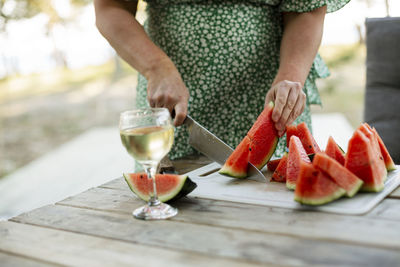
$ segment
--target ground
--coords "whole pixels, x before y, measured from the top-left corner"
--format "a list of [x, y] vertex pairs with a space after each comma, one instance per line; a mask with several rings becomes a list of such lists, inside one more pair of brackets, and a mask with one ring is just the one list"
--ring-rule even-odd
[[[118, 118], [120, 112], [132, 107], [134, 102], [137, 73], [125, 64], [118, 65], [120, 70], [115, 72], [115, 61], [111, 61], [101, 66], [93, 66], [78, 70], [55, 70], [51, 72], [27, 76], [9, 77], [0, 82], [0, 177], [4, 176], [21, 167], [93, 127], [104, 126], [113, 126], [118, 127]], [[323, 108], [317, 106], [312, 109], [314, 113], [337, 112], [343, 112], [353, 126], [357, 126], [362, 120], [364, 88], [365, 84], [365, 47], [357, 45], [323, 47], [320, 52], [330, 67], [332, 74], [330, 78], [318, 82], [323, 103]]]

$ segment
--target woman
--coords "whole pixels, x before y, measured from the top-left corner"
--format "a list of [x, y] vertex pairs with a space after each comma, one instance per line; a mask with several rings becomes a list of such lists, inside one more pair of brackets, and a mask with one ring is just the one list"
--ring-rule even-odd
[[[311, 129], [310, 104], [320, 104], [320, 100], [314, 79], [328, 76], [328, 70], [317, 53], [321, 40], [325, 13], [339, 9], [350, 0], [227, 0], [147, 0], [148, 19], [143, 28], [134, 18], [138, 1], [108, 0], [95, 0], [96, 24], [99, 30], [115, 49], [119, 55], [140, 73], [137, 91], [137, 106], [143, 106], [148, 104], [152, 107], [167, 107], [174, 116], [174, 125], [180, 126], [188, 113], [196, 120], [234, 148], [245, 135], [268, 102], [274, 101], [275, 105], [272, 117], [279, 134], [283, 135], [286, 125], [305, 121]], [[187, 131], [179, 126], [175, 134], [175, 144], [170, 153], [170, 158], [175, 159], [195, 152], [187, 143]], [[274, 156], [280, 157], [285, 150], [286, 140], [281, 138]]]

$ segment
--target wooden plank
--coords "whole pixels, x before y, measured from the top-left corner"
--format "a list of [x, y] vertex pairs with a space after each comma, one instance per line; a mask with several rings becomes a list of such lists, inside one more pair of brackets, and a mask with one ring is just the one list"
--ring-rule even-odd
[[398, 224], [400, 221], [400, 199], [393, 198], [389, 198], [384, 200], [379, 204], [379, 205], [372, 210], [372, 211], [365, 215], [366, 217], [384, 219], [392, 220], [397, 221]]
[[192, 156], [188, 156], [182, 159], [179, 159], [172, 161], [174, 167], [176, 171], [180, 174], [188, 173], [189, 172], [198, 168], [200, 168], [210, 163], [212, 163], [212, 161], [206, 157], [202, 155], [194, 155]]
[[[119, 213], [77, 208], [59, 205], [50, 205], [12, 219], [15, 221], [92, 235], [100, 237], [104, 237], [151, 246], [162, 247], [177, 250], [183, 250], [206, 254], [210, 257], [218, 256], [267, 264], [274, 263], [280, 265], [297, 265], [311, 266], [324, 264], [335, 266], [351, 265], [392, 266], [400, 261], [400, 254], [397, 249], [379, 248], [320, 240], [293, 237], [289, 235], [279, 235], [271, 234], [260, 231], [253, 231], [179, 222], [170, 220], [149, 222], [134, 219], [129, 213]], [[194, 215], [206, 219], [207, 215], [199, 211]], [[218, 212], [208, 216], [210, 220], [221, 215]], [[241, 213], [237, 213], [236, 218], [242, 217]], [[182, 215], [186, 212], [181, 209]], [[374, 229], [373, 223], [370, 229]]]
[[393, 198], [395, 198], [400, 199], [400, 187], [399, 187], [391, 193], [388, 197]]
[[[0, 250], [48, 261], [54, 264], [59, 264], [79, 266], [191, 266], [210, 266], [210, 264], [217, 266], [259, 266], [255, 264], [238, 260], [234, 260], [218, 257], [212, 259], [206, 255], [179, 250], [174, 251], [160, 248], [153, 246], [152, 247], [129, 243], [115, 240], [69, 232], [13, 222], [2, 222], [0, 225], [0, 231], [2, 238], [0, 245]], [[11, 263], [23, 262], [23, 258], [15, 258], [5, 257]], [[25, 266], [22, 264], [16, 264], [12, 266]], [[39, 263], [35, 266], [42, 266]], [[1, 267], [4, 263], [1, 261]]]
[[[367, 216], [354, 216], [330, 214], [321, 212], [299, 211], [229, 202], [201, 199], [187, 198], [173, 204], [180, 209], [180, 214], [172, 220], [194, 223], [260, 231], [266, 231], [270, 233], [287, 234], [308, 238], [323, 239], [370, 244], [368, 245], [400, 248], [400, 233], [397, 226], [400, 221], [400, 202], [396, 204], [398, 200], [384, 201], [381, 205], [381, 212]], [[79, 195], [65, 200], [58, 204], [129, 214], [135, 208], [143, 204], [132, 193], [103, 188], [95, 188]]]
[[5, 253], [0, 251], [0, 265], [3, 267], [17, 267], [15, 266], [22, 267], [46, 267], [55, 266], [55, 264], [47, 263], [45, 262], [32, 259], [14, 255], [13, 254]]
[[125, 191], [129, 191], [128, 185], [127, 184], [124, 179], [125, 178], [120, 177], [120, 178], [115, 179], [109, 182], [102, 184], [104, 185], [98, 186], [101, 188], [106, 188], [118, 190]]

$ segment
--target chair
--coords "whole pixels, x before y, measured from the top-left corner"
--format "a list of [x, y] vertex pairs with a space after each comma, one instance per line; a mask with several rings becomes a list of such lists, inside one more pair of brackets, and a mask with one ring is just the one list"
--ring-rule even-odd
[[365, 99], [364, 120], [372, 126], [376, 128], [384, 142], [396, 164], [400, 164], [400, 18], [389, 17], [385, 18], [371, 18], [366, 20], [366, 35], [367, 57], [366, 63], [367, 71], [366, 92]]

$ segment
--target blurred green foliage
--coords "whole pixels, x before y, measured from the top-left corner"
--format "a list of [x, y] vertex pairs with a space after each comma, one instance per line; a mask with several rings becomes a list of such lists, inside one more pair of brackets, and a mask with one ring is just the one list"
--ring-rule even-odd
[[[0, 0], [0, 30], [4, 31], [8, 22], [10, 21], [30, 18], [40, 13], [45, 14], [49, 19], [47, 27], [51, 28], [55, 24], [65, 21], [65, 18], [61, 17], [54, 6], [55, 1], [47, 0]], [[74, 6], [83, 6], [88, 4], [93, 1], [87, 0], [70, 0], [70, 3]]]

